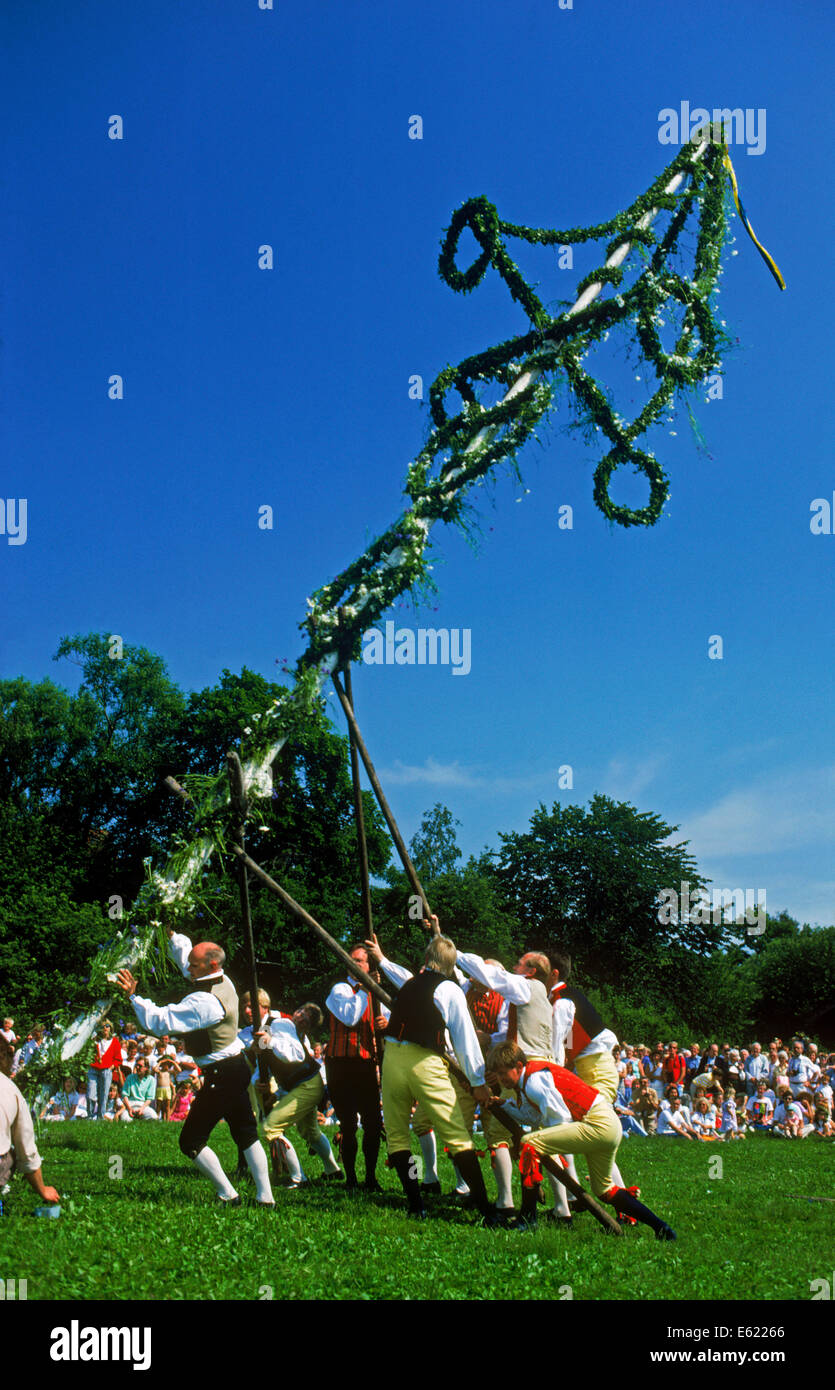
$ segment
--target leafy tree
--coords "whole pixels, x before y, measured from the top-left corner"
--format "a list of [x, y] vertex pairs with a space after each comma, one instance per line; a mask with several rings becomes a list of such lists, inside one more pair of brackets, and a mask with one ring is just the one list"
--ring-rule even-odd
[[761, 1001], [758, 1024], [763, 1036], [779, 1035], [786, 1039], [796, 1033], [826, 1039], [830, 1044], [835, 1038], [835, 927], [815, 928], [806, 925], [798, 930], [795, 922], [793, 932], [785, 931], [769, 940], [769, 932], [765, 934], [766, 943], [752, 962], [752, 970]]
[[640, 992], [662, 988], [665, 971], [673, 960], [672, 949], [682, 946], [701, 954], [717, 949], [728, 936], [722, 923], [681, 921], [667, 924], [659, 920], [659, 893], [689, 881], [693, 896], [704, 883], [684, 843], [668, 843], [678, 827], [667, 825], [656, 814], [639, 812], [633, 806], [596, 794], [587, 807], [554, 805], [550, 812], [540, 803], [526, 832], [499, 835], [503, 845], [496, 858], [495, 875], [507, 908], [523, 924], [528, 948], [569, 950], [579, 972], [589, 983]]

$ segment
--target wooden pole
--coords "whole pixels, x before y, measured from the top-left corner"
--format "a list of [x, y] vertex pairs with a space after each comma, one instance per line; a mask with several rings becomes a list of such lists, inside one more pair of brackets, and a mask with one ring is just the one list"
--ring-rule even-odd
[[334, 671], [332, 679], [344, 711], [371, 784], [385, 818], [405, 871], [416, 894], [421, 900], [425, 918], [431, 922], [432, 916], [430, 907], [379, 781], [373, 764], [358, 727], [352, 706], [338, 679], [338, 675]]
[[286, 908], [302, 921], [333, 951], [354, 977], [358, 979], [379, 1001], [390, 1008], [392, 1001], [391, 996], [363, 969], [333, 937], [264, 870], [237, 844], [232, 844], [231, 849], [245, 867], [279, 898]]
[[[349, 739], [355, 818], [360, 865], [363, 915], [367, 940], [374, 936], [369, 867], [360, 781], [359, 762], [354, 731], [349, 723]], [[378, 1043], [376, 1022], [379, 1012], [371, 1009], [371, 1038], [373, 1058], [377, 1071], [378, 1086], [381, 1080], [381, 1059]], [[352, 710], [354, 706], [351, 677], [350, 662], [346, 661], [343, 670], [346, 694]], [[341, 622], [344, 615], [341, 608], [339, 614]]]
[[[239, 888], [244, 937], [250, 983], [250, 1002], [253, 1036], [261, 1027], [260, 1003], [246, 864], [238, 861]], [[245, 824], [247, 813], [247, 799], [243, 771], [237, 752], [230, 750], [227, 755], [227, 769], [230, 787], [230, 802], [235, 815], [234, 840], [234, 849], [245, 852]]]
[[[360, 865], [363, 915], [366, 931], [366, 939], [373, 937], [373, 923], [369, 867], [360, 781], [359, 762], [354, 731], [349, 722], [349, 737], [354, 808]], [[350, 666], [346, 663], [343, 672], [347, 698], [353, 710], [353, 699]]]

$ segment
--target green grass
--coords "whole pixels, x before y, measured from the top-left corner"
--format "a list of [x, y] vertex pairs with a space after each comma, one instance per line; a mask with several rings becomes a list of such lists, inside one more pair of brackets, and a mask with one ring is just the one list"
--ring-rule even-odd
[[[489, 1232], [445, 1199], [435, 1202], [429, 1222], [407, 1222], [396, 1177], [379, 1162], [378, 1175], [386, 1190], [381, 1197], [350, 1197], [335, 1184], [317, 1183], [321, 1164], [298, 1147], [312, 1186], [303, 1192], [278, 1192], [278, 1211], [218, 1209], [209, 1183], [197, 1175], [177, 1149], [178, 1125], [120, 1126], [83, 1122], [45, 1127], [40, 1142], [46, 1180], [62, 1193], [62, 1216], [56, 1221], [31, 1219], [36, 1195], [17, 1177], [0, 1224], [0, 1279], [28, 1280], [28, 1299], [259, 1299], [268, 1285], [275, 1299], [560, 1299], [569, 1285], [575, 1299], [809, 1300], [811, 1279], [831, 1278], [835, 1263], [833, 1205], [795, 1200], [789, 1195], [832, 1196], [833, 1144], [812, 1139], [797, 1144], [756, 1137], [725, 1145], [697, 1145], [656, 1138], [624, 1140], [619, 1155], [626, 1182], [641, 1186], [643, 1200], [675, 1226], [678, 1243], [657, 1243], [647, 1228], [630, 1228], [620, 1240], [606, 1235], [589, 1214], [576, 1219], [573, 1231], [542, 1228], [535, 1233]], [[229, 1172], [236, 1155], [227, 1131], [219, 1129], [212, 1142]], [[122, 1158], [123, 1178], [110, 1178], [113, 1154]], [[709, 1164], [721, 1156], [724, 1176], [709, 1178]], [[451, 1165], [441, 1160], [443, 1186], [451, 1187]]]

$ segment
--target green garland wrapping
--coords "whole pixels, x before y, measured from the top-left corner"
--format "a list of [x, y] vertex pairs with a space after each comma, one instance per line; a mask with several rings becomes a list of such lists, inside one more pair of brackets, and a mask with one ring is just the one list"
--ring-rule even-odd
[[[710, 302], [717, 287], [726, 228], [723, 147], [711, 145], [703, 153], [689, 144], [631, 208], [594, 227], [552, 231], [504, 222], [486, 197], [471, 198], [455, 212], [441, 244], [439, 275], [454, 290], [469, 294], [494, 267], [530, 320], [531, 330], [441, 370], [429, 390], [433, 430], [407, 474], [406, 491], [412, 506], [347, 569], [308, 600], [308, 648], [298, 666], [358, 658], [363, 633], [399, 595], [430, 578], [425, 552], [430, 527], [436, 521], [461, 522], [466, 490], [501, 463], [511, 461], [552, 404], [553, 387], [540, 378], [546, 373], [560, 373], [572, 392], [581, 418], [601, 430], [611, 445], [594, 474], [594, 502], [609, 520], [624, 526], [655, 524], [669, 494], [669, 480], [655, 456], [636, 442], [670, 405], [676, 393], [695, 387], [720, 366], [720, 352], [728, 345]], [[545, 246], [561, 246], [609, 237], [606, 260], [625, 239], [644, 248], [648, 264], [629, 289], [577, 311], [551, 316], [508, 253], [505, 240], [510, 237]], [[658, 377], [658, 387], [635, 421], [629, 426], [616, 414], [600, 386], [582, 365], [591, 347], [628, 319], [634, 323], [639, 346]], [[648, 478], [650, 496], [644, 508], [632, 509], [613, 502], [608, 491], [614, 471], [628, 463]], [[698, 217], [698, 231], [692, 278], [687, 278], [667, 268], [692, 214]], [[673, 353], [664, 353], [658, 331], [662, 312], [671, 303], [680, 309], [681, 324]], [[596, 283], [620, 289], [625, 268], [604, 265], [585, 276], [577, 293]], [[468, 227], [482, 249], [468, 269], [461, 270], [455, 261], [461, 234]], [[488, 408], [479, 403], [478, 390], [492, 384], [510, 389], [528, 374], [534, 374], [525, 386]], [[671, 213], [666, 231], [659, 236], [644, 224], [656, 209]], [[454, 389], [463, 404], [456, 414], [448, 414], [447, 397]], [[664, 193], [674, 175], [687, 174], [680, 192]], [[486, 431], [490, 437], [476, 447], [473, 442]]]
[[[503, 221], [486, 197], [472, 198], [455, 212], [441, 244], [439, 275], [454, 290], [469, 294], [494, 266], [529, 319], [528, 331], [440, 371], [429, 391], [432, 433], [408, 470], [405, 489], [410, 504], [398, 520], [335, 579], [308, 598], [307, 647], [297, 665], [294, 685], [244, 731], [245, 782], [252, 795], [269, 795], [271, 767], [283, 744], [303, 722], [327, 674], [360, 655], [362, 635], [400, 595], [432, 582], [426, 554], [430, 530], [435, 521], [463, 524], [466, 492], [500, 464], [511, 462], [551, 405], [553, 391], [544, 374], [556, 375], [571, 390], [579, 417], [601, 431], [610, 445], [594, 472], [594, 501], [609, 520], [624, 526], [655, 524], [668, 496], [669, 480], [655, 457], [636, 443], [680, 392], [696, 386], [717, 367], [725, 340], [712, 308], [726, 227], [722, 145], [688, 145], [630, 208], [598, 226], [557, 231], [524, 227]], [[159, 916], [177, 920], [205, 907], [199, 884], [213, 850], [224, 848], [228, 831], [228, 789], [225, 772], [212, 779], [185, 779], [194, 797], [194, 819], [163, 870], [151, 873], [131, 913], [132, 926], [100, 952], [91, 974], [90, 992], [109, 993], [116, 970], [124, 965], [164, 970]], [[610, 285], [618, 294], [551, 316], [506, 251], [507, 237], [545, 246], [567, 245], [610, 237], [606, 259], [626, 240], [640, 246], [647, 263], [632, 285], [621, 292], [624, 267], [604, 265], [584, 278], [578, 292], [593, 284]], [[623, 422], [583, 363], [591, 347], [626, 320], [634, 323], [638, 344], [659, 380], [654, 394], [631, 425]], [[100, 997], [44, 1050], [44, 1064], [80, 1055], [112, 999]], [[648, 504], [635, 510], [614, 503], [608, 493], [614, 470], [629, 463], [649, 482]], [[699, 222], [693, 272], [688, 279], [667, 267], [692, 216]], [[681, 320], [674, 352], [664, 353], [658, 332], [663, 309], [672, 303]], [[473, 234], [481, 250], [468, 270], [460, 270], [455, 259], [464, 228]], [[507, 388], [504, 398], [488, 407], [479, 403], [479, 391], [491, 385]], [[659, 236], [648, 225], [656, 210], [670, 213], [667, 229]], [[449, 414], [447, 399], [454, 390], [462, 404]], [[675, 175], [683, 176], [675, 193], [665, 192]]]

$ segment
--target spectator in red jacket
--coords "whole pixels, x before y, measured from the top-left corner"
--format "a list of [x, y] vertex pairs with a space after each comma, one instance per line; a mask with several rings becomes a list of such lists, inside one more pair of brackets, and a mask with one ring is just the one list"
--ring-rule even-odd
[[87, 1109], [89, 1118], [104, 1118], [110, 1089], [113, 1078], [113, 1070], [121, 1065], [122, 1055], [120, 1040], [112, 1034], [112, 1025], [106, 1019], [102, 1024], [95, 1045], [93, 1058], [87, 1074]]
[[662, 1069], [662, 1078], [666, 1086], [673, 1084], [680, 1086], [683, 1082], [687, 1071], [686, 1060], [680, 1052], [678, 1043], [673, 1040], [665, 1054]]

